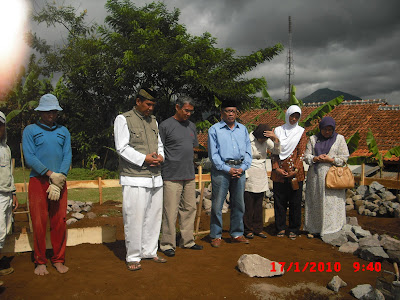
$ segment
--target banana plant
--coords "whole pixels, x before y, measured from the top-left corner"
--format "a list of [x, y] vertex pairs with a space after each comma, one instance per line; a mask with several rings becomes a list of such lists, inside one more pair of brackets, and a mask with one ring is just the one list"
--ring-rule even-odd
[[380, 177], [382, 177], [383, 165], [384, 167], [383, 162], [384, 158], [391, 158], [393, 154], [394, 155], [399, 158], [400, 154], [400, 146], [397, 146], [388, 150], [388, 152], [383, 157], [379, 150], [378, 146], [371, 129], [369, 129], [368, 133], [367, 131], [366, 142], [369, 150], [372, 154], [370, 156], [366, 157], [356, 156], [357, 157], [352, 157], [348, 159], [348, 163], [354, 165], [354, 164], [371, 163], [377, 163], [379, 167]]

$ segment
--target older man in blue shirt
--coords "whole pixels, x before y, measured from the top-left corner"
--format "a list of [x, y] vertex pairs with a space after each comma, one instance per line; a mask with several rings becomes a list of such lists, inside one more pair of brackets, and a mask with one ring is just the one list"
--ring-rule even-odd
[[227, 101], [222, 104], [221, 115], [222, 120], [218, 123], [213, 125], [208, 132], [208, 154], [212, 164], [211, 176], [212, 186], [212, 204], [210, 226], [211, 247], [220, 247], [221, 243], [222, 229], [222, 207], [227, 195], [228, 189], [230, 193], [230, 205], [231, 209], [230, 222], [230, 229], [231, 241], [234, 243], [250, 243], [243, 235], [244, 231], [243, 216], [245, 209], [244, 201], [245, 171], [250, 167], [252, 158], [250, 141], [248, 132], [245, 126], [236, 122], [237, 112], [236, 104], [232, 101]]

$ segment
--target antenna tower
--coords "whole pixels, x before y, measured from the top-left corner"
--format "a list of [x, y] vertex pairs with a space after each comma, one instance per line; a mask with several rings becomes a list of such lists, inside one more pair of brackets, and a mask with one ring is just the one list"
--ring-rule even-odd
[[287, 56], [287, 67], [286, 74], [288, 79], [287, 84], [285, 88], [285, 95], [284, 99], [287, 99], [289, 102], [291, 89], [292, 82], [292, 78], [294, 75], [293, 59], [292, 42], [292, 27], [291, 16], [289, 16], [288, 19], [288, 24], [289, 24], [288, 28], [289, 36], [289, 40]]

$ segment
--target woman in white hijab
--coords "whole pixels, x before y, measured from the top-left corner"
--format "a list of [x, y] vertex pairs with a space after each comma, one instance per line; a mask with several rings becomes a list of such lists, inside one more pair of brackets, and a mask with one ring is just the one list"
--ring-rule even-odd
[[303, 158], [307, 142], [307, 138], [304, 129], [297, 124], [301, 116], [301, 109], [296, 105], [292, 105], [287, 109], [285, 119], [285, 124], [276, 128], [274, 131], [281, 143], [281, 151], [279, 155], [272, 155], [272, 169], [271, 178], [273, 182], [275, 220], [275, 224], [278, 237], [284, 237], [286, 228], [286, 211], [289, 206], [289, 226], [288, 228], [289, 236], [292, 240], [296, 239], [300, 229], [301, 223], [301, 206], [303, 182], [305, 178], [303, 163]]

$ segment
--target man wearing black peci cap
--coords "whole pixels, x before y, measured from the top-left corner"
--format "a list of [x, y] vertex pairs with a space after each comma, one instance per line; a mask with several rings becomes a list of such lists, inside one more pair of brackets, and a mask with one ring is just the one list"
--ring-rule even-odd
[[158, 130], [158, 125], [155, 118], [152, 114], [156, 103], [154, 92], [148, 88], [142, 88], [139, 92], [136, 99], [136, 105], [132, 110], [117, 116], [114, 125], [115, 146], [120, 157], [119, 166], [123, 197], [123, 214], [126, 250], [126, 262], [128, 270], [132, 271], [141, 270], [140, 259], [148, 259], [160, 263], [166, 263], [165, 259], [157, 256], [158, 240], [161, 225], [163, 194], [163, 183], [161, 175], [161, 164], [164, 159], [164, 151]]
[[221, 104], [221, 116], [222, 120], [211, 127], [208, 132], [208, 154], [212, 164], [211, 176], [212, 186], [212, 202], [210, 228], [211, 246], [216, 247], [220, 247], [221, 243], [222, 229], [222, 207], [229, 189], [230, 195], [230, 205], [231, 209], [230, 220], [230, 229], [231, 241], [234, 243], [250, 243], [243, 235], [244, 231], [243, 216], [245, 210], [244, 201], [245, 171], [250, 167], [252, 159], [250, 140], [248, 132], [245, 126], [236, 122], [237, 112], [236, 102], [228, 101]]

